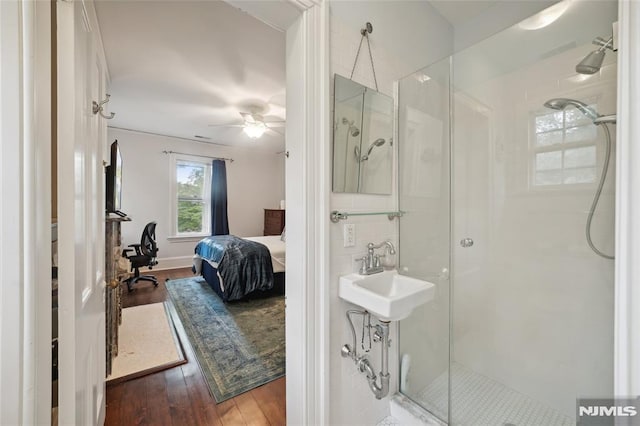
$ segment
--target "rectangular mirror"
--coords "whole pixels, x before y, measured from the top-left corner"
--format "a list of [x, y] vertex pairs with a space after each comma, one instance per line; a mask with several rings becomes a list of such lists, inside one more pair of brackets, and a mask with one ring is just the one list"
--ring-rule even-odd
[[333, 179], [333, 192], [344, 193], [391, 194], [392, 189], [393, 141], [393, 99], [372, 89], [368, 88], [340, 75], [335, 74], [334, 83]]

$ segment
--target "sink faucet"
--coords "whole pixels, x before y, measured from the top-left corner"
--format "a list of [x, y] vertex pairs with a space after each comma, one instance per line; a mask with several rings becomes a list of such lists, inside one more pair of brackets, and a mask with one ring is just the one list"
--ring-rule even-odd
[[381, 264], [379, 255], [375, 254], [375, 250], [380, 248], [385, 247], [385, 252], [388, 251], [390, 255], [396, 253], [394, 245], [389, 241], [385, 241], [377, 245], [370, 243], [367, 246], [368, 251], [367, 255], [360, 259], [359, 259], [362, 263], [359, 273], [362, 275], [369, 275], [382, 272], [384, 269]]
[[385, 246], [385, 250], [389, 252], [388, 253], [392, 255], [396, 254], [396, 251], [394, 246], [391, 242], [387, 240], [377, 245], [373, 245], [373, 243], [369, 243], [368, 245], [368, 249], [377, 249]]

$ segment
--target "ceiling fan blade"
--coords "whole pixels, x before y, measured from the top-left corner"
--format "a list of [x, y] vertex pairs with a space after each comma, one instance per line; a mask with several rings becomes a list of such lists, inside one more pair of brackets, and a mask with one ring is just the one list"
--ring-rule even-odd
[[284, 121], [267, 121], [264, 123], [268, 126], [277, 127], [284, 127], [286, 123], [286, 121], [282, 120]]
[[267, 125], [266, 128], [266, 129], [278, 134], [282, 136], [284, 136], [284, 133], [283, 133], [279, 131], [274, 129]]

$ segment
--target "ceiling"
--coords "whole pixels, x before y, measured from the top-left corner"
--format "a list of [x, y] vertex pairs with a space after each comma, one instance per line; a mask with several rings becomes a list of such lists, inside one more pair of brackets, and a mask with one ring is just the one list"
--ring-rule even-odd
[[429, 2], [433, 7], [437, 9], [440, 14], [455, 27], [479, 15], [486, 10], [504, 0], [495, 0], [491, 1], [479, 0], [475, 1], [471, 0], [461, 0], [457, 1], [447, 0], [433, 0]]
[[[109, 122], [109, 126], [198, 140], [195, 135], [210, 138], [201, 140], [213, 143], [238, 146], [258, 146], [281, 149], [284, 145], [284, 135], [268, 130], [259, 140], [251, 139], [243, 133], [241, 127], [212, 127], [208, 126], [243, 122], [239, 112], [261, 112], [267, 121], [285, 120], [285, 33], [266, 24], [222, 1], [135, 1], [103, 0], [95, 3], [111, 80], [109, 90], [112, 97], [107, 110], [116, 113], [115, 118]], [[276, 127], [279, 132], [284, 133], [284, 127]]]

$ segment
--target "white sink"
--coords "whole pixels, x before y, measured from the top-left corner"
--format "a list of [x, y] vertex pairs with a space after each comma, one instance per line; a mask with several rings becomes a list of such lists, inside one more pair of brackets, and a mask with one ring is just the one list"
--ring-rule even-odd
[[365, 309], [382, 321], [395, 321], [403, 319], [409, 316], [413, 309], [433, 299], [435, 295], [435, 285], [429, 282], [397, 274], [396, 269], [370, 275], [351, 274], [340, 277], [339, 288], [339, 297]]

